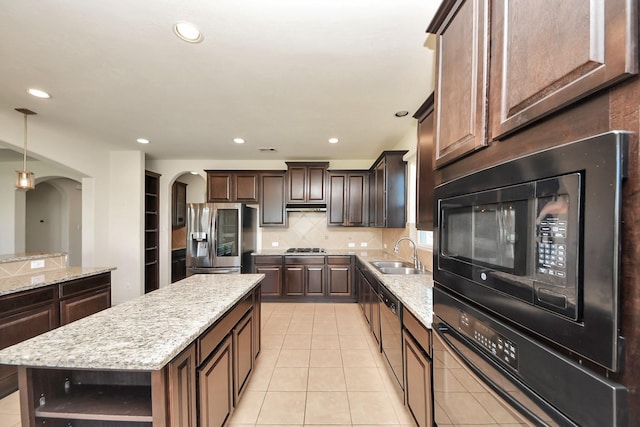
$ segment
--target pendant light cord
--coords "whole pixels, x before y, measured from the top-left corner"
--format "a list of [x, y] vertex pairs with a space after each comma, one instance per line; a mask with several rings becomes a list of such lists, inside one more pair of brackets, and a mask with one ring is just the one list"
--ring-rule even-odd
[[23, 171], [26, 171], [27, 148], [27, 115], [25, 112], [24, 117], [24, 146], [23, 165]]

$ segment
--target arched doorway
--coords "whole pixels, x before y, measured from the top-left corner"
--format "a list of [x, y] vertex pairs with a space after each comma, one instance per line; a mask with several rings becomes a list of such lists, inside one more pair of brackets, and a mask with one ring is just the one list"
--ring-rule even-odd
[[68, 254], [68, 266], [82, 266], [82, 188], [80, 182], [67, 178], [50, 178], [37, 183], [35, 189], [26, 192], [25, 249], [26, 253], [37, 252], [64, 252]]

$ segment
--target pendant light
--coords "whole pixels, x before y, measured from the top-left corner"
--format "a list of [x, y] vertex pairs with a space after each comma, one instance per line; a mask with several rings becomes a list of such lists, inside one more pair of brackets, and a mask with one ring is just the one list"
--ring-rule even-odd
[[15, 186], [17, 189], [26, 190], [35, 189], [35, 178], [34, 174], [26, 169], [27, 147], [27, 117], [30, 115], [35, 115], [36, 113], [28, 109], [24, 108], [16, 108], [14, 109], [24, 115], [24, 149], [23, 166], [23, 170], [19, 171], [16, 171], [17, 175], [16, 176]]

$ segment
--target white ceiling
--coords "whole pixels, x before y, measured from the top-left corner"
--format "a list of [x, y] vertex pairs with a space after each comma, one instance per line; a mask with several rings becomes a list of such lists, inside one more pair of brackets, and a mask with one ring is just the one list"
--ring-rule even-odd
[[[0, 109], [27, 108], [39, 113], [28, 120], [84, 134], [88, 140], [111, 144], [124, 149], [142, 149], [153, 159], [373, 159], [384, 149], [392, 148], [413, 126], [412, 115], [430, 93], [433, 83], [433, 51], [425, 30], [441, 0], [47, 0], [1, 1], [0, 7]], [[190, 45], [173, 35], [172, 25], [180, 19], [194, 23], [204, 34], [204, 42]], [[50, 100], [38, 99], [24, 93], [29, 86], [51, 92]], [[140, 137], [151, 139], [151, 144], [143, 146], [134, 141]], [[396, 118], [393, 114], [400, 110], [410, 111], [408, 117]], [[257, 148], [274, 147], [277, 153], [260, 153]], [[248, 141], [242, 146], [231, 142], [237, 136]], [[328, 137], [340, 137], [340, 144], [327, 144]], [[16, 112], [16, 120], [21, 122], [23, 117]]]

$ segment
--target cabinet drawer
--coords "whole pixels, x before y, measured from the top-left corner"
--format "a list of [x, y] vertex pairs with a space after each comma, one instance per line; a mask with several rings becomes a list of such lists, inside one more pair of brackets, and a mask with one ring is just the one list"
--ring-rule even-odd
[[277, 264], [282, 264], [283, 258], [283, 256], [255, 256], [254, 259], [255, 264], [266, 264], [270, 265]]
[[285, 264], [301, 264], [305, 265], [314, 264], [324, 264], [325, 260], [325, 256], [285, 256]]
[[432, 355], [431, 346], [431, 341], [430, 336], [431, 332], [423, 325], [416, 318], [409, 310], [403, 307], [403, 325], [415, 340], [423, 349], [430, 357]]
[[101, 287], [110, 285], [110, 273], [104, 273], [98, 275], [69, 281], [60, 284], [60, 299]]
[[48, 302], [53, 302], [55, 298], [55, 286], [48, 286], [46, 287], [31, 291], [26, 291], [7, 295], [0, 297], [0, 318], [7, 317], [17, 312], [25, 311], [29, 309], [29, 307], [39, 305]]
[[198, 365], [201, 365], [218, 346], [232, 330], [233, 328], [251, 308], [253, 304], [253, 291], [242, 300], [221, 319], [217, 322], [198, 338]]
[[347, 265], [351, 264], [351, 256], [327, 256], [327, 263], [330, 264], [336, 264]]

